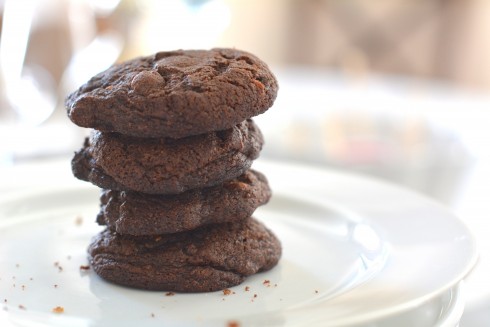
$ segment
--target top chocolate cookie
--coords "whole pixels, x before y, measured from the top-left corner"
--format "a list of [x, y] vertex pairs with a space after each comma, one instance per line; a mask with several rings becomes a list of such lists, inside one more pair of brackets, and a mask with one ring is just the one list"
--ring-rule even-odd
[[265, 63], [250, 53], [233, 49], [213, 49], [211, 50], [182, 50], [167, 52], [159, 52], [152, 56], [142, 57], [118, 64], [95, 76], [75, 92], [68, 96], [65, 103], [70, 119], [79, 126], [94, 128], [101, 131], [113, 131], [137, 137], [161, 137], [180, 138], [230, 128], [246, 119], [262, 113], [272, 106], [277, 94], [278, 86], [275, 78]]

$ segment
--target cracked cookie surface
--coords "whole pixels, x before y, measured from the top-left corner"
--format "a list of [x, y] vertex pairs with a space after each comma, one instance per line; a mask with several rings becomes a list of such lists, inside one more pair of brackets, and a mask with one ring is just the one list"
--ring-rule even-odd
[[140, 137], [163, 137], [180, 138], [229, 128], [244, 120], [265, 112], [273, 103], [276, 97], [278, 88], [277, 81], [265, 63], [250, 53], [234, 49], [214, 49], [210, 50], [183, 50], [157, 53], [152, 56], [142, 57], [118, 64], [95, 76], [66, 98], [65, 105], [68, 115], [73, 122], [79, 126]]
[[179, 139], [159, 138], [137, 138], [114, 133], [106, 133], [98, 131], [93, 131], [81, 150], [75, 153], [72, 163], [72, 171], [77, 178], [90, 182], [102, 188], [123, 191], [133, 191], [151, 194], [175, 194], [184, 192], [191, 189], [213, 186], [240, 175], [250, 168], [252, 161], [258, 157], [263, 144], [263, 137], [258, 127], [250, 120], [246, 120], [230, 129], [206, 134]]
[[261, 223], [252, 217], [243, 222], [237, 223], [227, 223], [205, 227], [184, 233], [137, 237], [118, 234], [107, 229], [95, 237], [88, 250], [91, 265], [98, 275], [107, 280], [121, 285], [151, 290], [186, 292], [206, 292], [219, 290], [240, 284], [247, 276], [270, 269], [276, 265], [281, 255], [280, 241]]
[[101, 195], [101, 209], [96, 221], [101, 225], [106, 225], [117, 233], [131, 235], [154, 235], [181, 232], [201, 227], [205, 225], [228, 222], [243, 221], [252, 215], [256, 208], [268, 202], [271, 196], [271, 191], [264, 175], [253, 170], [249, 170], [236, 178], [219, 185], [207, 188], [194, 189], [177, 195], [151, 195], [142, 193], [108, 190], [104, 190]]

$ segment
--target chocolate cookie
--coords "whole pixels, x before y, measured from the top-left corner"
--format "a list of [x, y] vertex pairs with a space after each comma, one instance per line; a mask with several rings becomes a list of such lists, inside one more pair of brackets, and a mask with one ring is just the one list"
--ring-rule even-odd
[[93, 132], [80, 151], [76, 153], [72, 161], [72, 169], [75, 176], [80, 179], [88, 181], [102, 188], [123, 191], [134, 191], [152, 194], [176, 194], [195, 188], [209, 187], [237, 177], [249, 169], [254, 159], [258, 157], [263, 143], [262, 134], [252, 120], [247, 120], [230, 129], [180, 139], [158, 138], [137, 138], [114, 133]]
[[111, 229], [121, 234], [136, 235], [155, 235], [180, 232], [193, 229], [210, 224], [241, 221], [251, 216], [257, 207], [268, 202], [271, 192], [265, 176], [258, 172], [250, 170], [240, 176], [217, 186], [200, 189], [195, 189], [176, 195], [150, 195], [142, 193], [107, 190], [103, 191], [101, 197], [101, 210], [97, 218], [97, 222], [102, 225], [106, 225]]
[[206, 227], [189, 232], [156, 236], [140, 237], [121, 235], [106, 229], [94, 239], [88, 250], [91, 264], [96, 273], [106, 280], [122, 285], [149, 290], [188, 292], [203, 292], [220, 290], [240, 284], [247, 276], [270, 269], [277, 264], [281, 254], [280, 242], [263, 224], [251, 218], [239, 223], [228, 223]]
[[159, 52], [152, 56], [137, 58], [114, 66], [95, 76], [67, 98], [65, 103], [69, 117], [77, 125], [104, 131], [112, 131], [139, 137], [165, 137], [178, 138], [226, 129], [267, 110], [273, 103], [276, 97], [278, 88], [277, 81], [264, 62], [249, 53], [233, 49], [213, 49], [208, 51], [198, 50]]

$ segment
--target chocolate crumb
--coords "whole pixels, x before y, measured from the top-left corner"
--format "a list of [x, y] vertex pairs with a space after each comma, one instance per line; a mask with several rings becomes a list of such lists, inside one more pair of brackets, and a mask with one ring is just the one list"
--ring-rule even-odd
[[270, 280], [264, 280], [263, 285], [267, 286], [268, 288], [270, 285]]
[[240, 323], [236, 321], [229, 321], [227, 325], [227, 327], [240, 327]]
[[155, 316], [155, 314], [153, 313], [151, 313], [151, 317], [154, 318]]
[[4, 299], [4, 303], [7, 303], [8, 302], [7, 299]]
[[54, 288], [58, 288], [58, 285], [56, 284], [54, 284]]
[[249, 285], [248, 287], [247, 285], [245, 288], [245, 292], [246, 290], [248, 292], [250, 289]]
[[80, 268], [80, 270], [89, 270], [90, 268], [90, 266], [88, 265], [81, 265]]
[[173, 296], [176, 294], [173, 292], [168, 292], [164, 295], [169, 296]]
[[315, 290], [315, 294], [318, 294], [320, 292], [317, 290]]
[[54, 313], [61, 314], [59, 313], [64, 313], [64, 308], [60, 306], [58, 306], [54, 308], [53, 307], [52, 312]]
[[256, 298], [257, 298], [257, 294], [254, 294], [253, 297]]
[[58, 268], [58, 271], [61, 272], [63, 271], [63, 268], [61, 267], [59, 262], [57, 260], [55, 263], [54, 261], [54, 266]]
[[29, 280], [32, 281], [33, 279], [31, 276]]

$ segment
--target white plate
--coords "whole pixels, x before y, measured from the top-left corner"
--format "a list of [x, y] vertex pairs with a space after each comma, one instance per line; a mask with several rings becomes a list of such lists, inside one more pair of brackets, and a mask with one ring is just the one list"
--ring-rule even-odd
[[[69, 176], [68, 168], [53, 165], [39, 173], [51, 177], [51, 185], [4, 194], [0, 201], [0, 301], [8, 300], [0, 311], [0, 326], [226, 326], [229, 321], [237, 321], [243, 326], [334, 326], [365, 324], [416, 309], [454, 287], [473, 268], [477, 257], [473, 238], [461, 222], [437, 204], [408, 191], [369, 179], [346, 174], [291, 165], [257, 162], [255, 167], [266, 174], [274, 191], [273, 200], [254, 214], [276, 232], [283, 244], [283, 257], [278, 266], [271, 271], [253, 276], [232, 290], [234, 294], [226, 296], [221, 292], [202, 294], [179, 294], [168, 296], [161, 292], [148, 292], [124, 288], [104, 282], [91, 271], [81, 271], [79, 266], [87, 264], [85, 250], [91, 237], [101, 229], [93, 221], [98, 208], [98, 190]], [[51, 310], [59, 305], [65, 309], [63, 314], [54, 314]], [[83, 224], [76, 224], [77, 217], [84, 217]]]
[[367, 327], [429, 327], [457, 327], [463, 314], [464, 306], [463, 286], [464, 282], [460, 282], [459, 284], [435, 297], [413, 309], [397, 313], [369, 322], [361, 323], [360, 326]]

